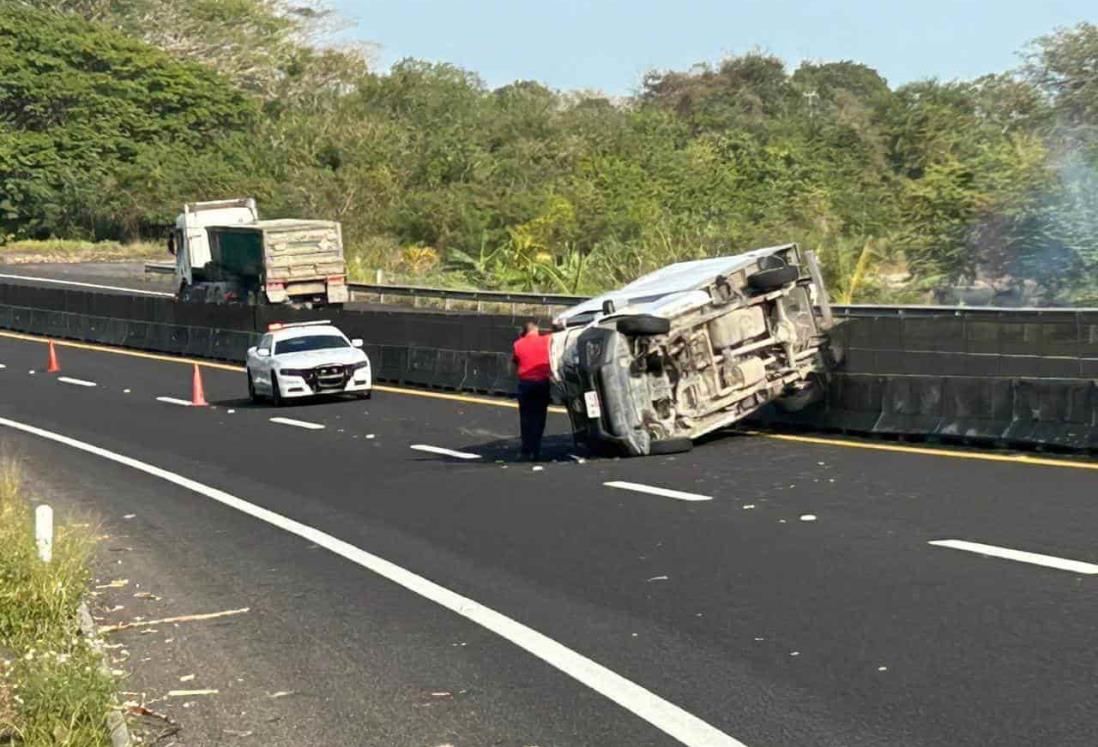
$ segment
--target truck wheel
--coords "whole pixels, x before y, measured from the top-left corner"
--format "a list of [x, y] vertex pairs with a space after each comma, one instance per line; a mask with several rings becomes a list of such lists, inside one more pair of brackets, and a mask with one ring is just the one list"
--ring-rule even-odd
[[690, 451], [693, 447], [693, 440], [683, 437], [676, 437], [667, 439], [651, 440], [649, 448], [649, 455], [661, 455], [681, 453]]
[[283, 404], [283, 400], [278, 382], [277, 375], [272, 372], [271, 375], [271, 402], [274, 407], [281, 407]]
[[616, 326], [618, 332], [630, 336], [645, 336], [667, 334], [670, 330], [670, 320], [650, 315], [636, 315], [624, 317], [618, 320]]
[[799, 276], [799, 271], [795, 266], [785, 266], [761, 270], [747, 277], [747, 284], [756, 291], [766, 292], [779, 289], [788, 284], [796, 281]]

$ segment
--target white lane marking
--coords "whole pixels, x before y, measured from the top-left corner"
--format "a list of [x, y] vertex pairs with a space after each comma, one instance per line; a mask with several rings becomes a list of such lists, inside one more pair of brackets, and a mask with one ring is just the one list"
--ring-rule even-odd
[[0, 369], [5, 369], [6, 367], [6, 365], [1, 363], [0, 364]]
[[414, 444], [409, 447], [414, 450], [443, 455], [465, 460], [480, 459], [480, 455], [466, 452], [457, 451], [435, 446], [422, 444]]
[[159, 396], [155, 399], [160, 402], [187, 407], [192, 406], [192, 402], [182, 399], [165, 396]]
[[0, 418], [0, 425], [41, 437], [124, 465], [192, 491], [322, 547], [497, 634], [626, 709], [689, 747], [747, 747], [743, 743], [652, 692], [526, 625], [391, 562], [326, 533], [212, 487], [147, 463], [68, 436], [5, 418]]
[[132, 288], [105, 285], [60, 279], [0, 273], [0, 278], [5, 279], [25, 280], [39, 282], [90, 288], [96, 289], [122, 291], [129, 294], [135, 294], [175, 298], [173, 293], [160, 291], [154, 291]]
[[312, 430], [317, 430], [324, 429], [326, 425], [282, 417], [274, 417], [269, 418], [270, 422], [291, 426]]
[[57, 381], [68, 384], [86, 387], [93, 387], [97, 386], [97, 382], [88, 381], [64, 376], [58, 377]]
[[703, 495], [663, 488], [625, 481], [612, 481], [603, 483], [605, 486], [615, 488], [639, 492], [686, 501], [705, 501], [712, 500], [712, 497]]
[[1089, 575], [1098, 574], [1098, 565], [1090, 563], [1051, 556], [961, 540], [934, 540], [927, 544], [976, 553], [987, 556], [1012, 560], [1077, 573]]

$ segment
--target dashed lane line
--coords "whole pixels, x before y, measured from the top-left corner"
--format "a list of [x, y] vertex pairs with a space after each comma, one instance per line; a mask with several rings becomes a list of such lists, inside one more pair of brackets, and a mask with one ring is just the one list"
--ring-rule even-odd
[[680, 500], [689, 501], [707, 501], [712, 500], [711, 496], [692, 493], [631, 482], [623, 481], [610, 481], [603, 484], [608, 487], [627, 490], [649, 494]]
[[178, 398], [166, 396], [159, 396], [154, 399], [160, 402], [175, 405], [188, 407], [192, 406], [192, 402], [190, 401]]
[[311, 430], [320, 430], [325, 428], [326, 426], [322, 424], [282, 417], [273, 417], [268, 420], [273, 423], [301, 428]]
[[89, 381], [65, 376], [58, 377], [57, 381], [68, 384], [85, 387], [93, 387], [98, 386], [96, 382]]
[[412, 444], [409, 448], [419, 451], [447, 456], [459, 459], [468, 460], [481, 459], [480, 455], [472, 453], [457, 451], [441, 447], [423, 444]]
[[974, 553], [986, 556], [1026, 563], [1080, 574], [1091, 575], [1098, 574], [1098, 565], [1086, 562], [1072, 560], [1063, 558], [962, 540], [951, 540], [932, 540], [927, 544]]
[[226, 492], [156, 466], [62, 434], [6, 418], [0, 418], [0, 425], [34, 435], [135, 469], [206, 497], [324, 548], [496, 634], [624, 708], [688, 747], [747, 747], [743, 743], [660, 696], [531, 627], [381, 557], [312, 527], [244, 500]]

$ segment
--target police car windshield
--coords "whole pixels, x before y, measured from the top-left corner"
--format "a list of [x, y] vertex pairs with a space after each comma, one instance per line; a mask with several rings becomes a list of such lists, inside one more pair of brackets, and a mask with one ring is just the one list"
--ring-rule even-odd
[[344, 338], [337, 335], [311, 335], [290, 338], [276, 342], [274, 354], [286, 354], [336, 348], [346, 348], [351, 346]]

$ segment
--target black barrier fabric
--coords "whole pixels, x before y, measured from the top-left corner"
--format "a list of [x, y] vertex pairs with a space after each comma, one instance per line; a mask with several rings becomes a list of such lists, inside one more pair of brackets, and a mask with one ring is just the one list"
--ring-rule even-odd
[[[984, 443], [1040, 445], [1066, 449], [1098, 449], [1098, 312], [845, 308], [832, 338], [844, 361], [832, 376], [823, 401], [798, 413], [785, 413], [773, 407], [764, 408], [754, 420], [774, 425], [792, 425], [894, 436], [931, 437]], [[0, 284], [0, 328], [54, 337], [239, 362], [270, 323], [329, 319], [351, 337], [363, 338], [378, 381], [510, 395], [515, 391], [510, 348], [519, 331], [512, 317], [396, 310], [298, 310], [281, 307], [224, 306], [76, 290]]]
[[1014, 446], [1045, 446], [1073, 451], [1098, 449], [1098, 381], [1077, 379], [988, 378], [937, 376], [874, 376], [834, 373], [826, 400], [798, 413], [784, 413], [770, 405], [752, 419], [765, 425], [806, 426], [852, 433], [923, 438], [929, 436], [951, 441]]
[[846, 354], [845, 372], [864, 374], [939, 375], [1015, 378], [1095, 378], [1098, 374], [1098, 311], [1040, 310], [936, 309], [932, 307], [918, 310], [846, 307], [841, 310], [841, 322], [833, 334], [836, 343]]

